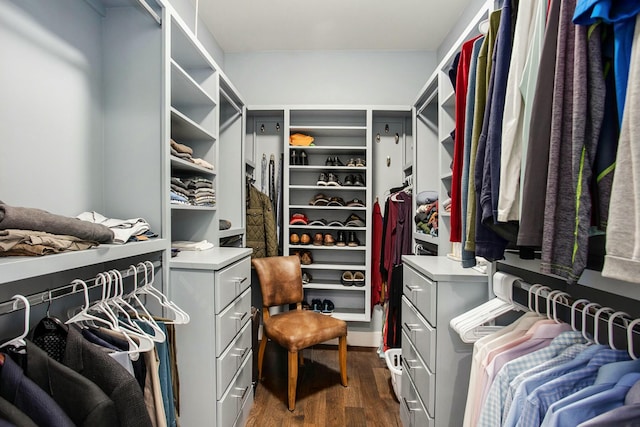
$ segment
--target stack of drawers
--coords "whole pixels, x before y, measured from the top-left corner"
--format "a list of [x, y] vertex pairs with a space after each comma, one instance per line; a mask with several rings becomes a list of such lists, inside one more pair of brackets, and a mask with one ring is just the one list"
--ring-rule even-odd
[[[171, 275], [171, 298], [192, 317], [190, 323], [177, 328], [178, 362], [180, 378], [180, 423], [182, 427], [209, 426], [240, 426], [244, 424], [253, 402], [252, 381], [251, 275], [251, 265], [249, 256], [233, 256], [215, 264], [189, 264], [183, 259], [184, 263], [179, 266], [172, 264]], [[245, 249], [219, 248], [223, 252], [234, 251], [244, 255]]]
[[449, 328], [449, 320], [487, 300], [487, 276], [472, 269], [464, 269], [456, 262], [446, 257], [404, 256], [402, 311], [402, 381], [400, 414], [403, 426], [438, 427], [462, 425], [471, 359], [472, 346], [461, 341], [455, 332]]

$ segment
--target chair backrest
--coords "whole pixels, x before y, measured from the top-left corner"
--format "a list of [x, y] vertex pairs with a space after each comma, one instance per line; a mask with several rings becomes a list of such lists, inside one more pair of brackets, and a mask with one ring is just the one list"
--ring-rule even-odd
[[298, 303], [302, 302], [303, 298], [302, 276], [300, 260], [298, 256], [295, 255], [291, 256], [279, 256], [260, 258], [255, 258], [251, 261], [257, 273], [262, 294], [263, 305], [265, 308], [275, 306]]

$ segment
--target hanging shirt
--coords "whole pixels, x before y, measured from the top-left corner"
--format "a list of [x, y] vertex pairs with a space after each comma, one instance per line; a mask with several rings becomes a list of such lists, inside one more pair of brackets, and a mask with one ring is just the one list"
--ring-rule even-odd
[[605, 427], [618, 426], [633, 427], [637, 426], [640, 415], [640, 380], [630, 388], [626, 395], [624, 402], [624, 406], [606, 412], [580, 424], [579, 427]]

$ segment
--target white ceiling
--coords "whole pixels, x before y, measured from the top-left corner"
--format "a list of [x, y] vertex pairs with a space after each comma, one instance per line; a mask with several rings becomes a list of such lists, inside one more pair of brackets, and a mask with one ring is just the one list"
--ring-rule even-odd
[[229, 53], [286, 50], [436, 50], [471, 0], [322, 0], [318, 1], [302, 0], [191, 0], [199, 8], [198, 12], [224, 52]]

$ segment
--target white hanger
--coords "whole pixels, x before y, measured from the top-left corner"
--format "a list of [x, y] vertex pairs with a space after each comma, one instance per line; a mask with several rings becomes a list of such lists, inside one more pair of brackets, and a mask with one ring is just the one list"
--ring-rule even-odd
[[[587, 313], [590, 307], [596, 307], [600, 308], [601, 307], [599, 304], [590, 302], [583, 306], [582, 313], [582, 333], [583, 337], [587, 340], [594, 341], [593, 339], [588, 336], [586, 328]], [[594, 327], [594, 333], [595, 331], [595, 325]]]
[[557, 323], [562, 323], [562, 321], [558, 319], [557, 314], [557, 305], [558, 299], [562, 298], [565, 303], [568, 303], [567, 296], [568, 298], [569, 294], [565, 292], [559, 290], [555, 290], [550, 292], [547, 296], [547, 318], [556, 322]]
[[640, 323], [640, 319], [634, 319], [627, 327], [627, 338], [628, 352], [631, 358], [635, 360], [639, 359], [640, 357], [636, 355], [633, 346], [633, 330], [635, 326], [639, 323]]
[[612, 313], [615, 311], [612, 308], [608, 307], [601, 307], [601, 308], [597, 310], [594, 316], [594, 337], [596, 344], [601, 345], [602, 345], [599, 340], [599, 323], [600, 317], [603, 312]]
[[12, 297], [14, 301], [13, 306], [13, 310], [18, 310], [18, 303], [22, 301], [24, 308], [24, 327], [23, 331], [19, 336], [8, 341], [0, 345], [0, 348], [11, 346], [16, 347], [23, 347], [27, 345], [24, 339], [27, 335], [29, 331], [30, 315], [30, 304], [28, 300], [22, 295], [17, 294]]
[[[89, 302], [88, 287], [86, 283], [80, 279], [76, 279], [70, 284], [74, 285], [73, 292], [76, 290], [76, 285], [82, 285], [84, 292], [84, 304], [81, 308], [80, 311], [65, 322], [66, 324], [75, 323], [84, 324], [81, 322], [92, 321], [96, 321], [108, 327], [107, 328], [121, 333], [129, 345], [129, 350], [118, 352], [128, 354], [131, 360], [137, 360], [139, 356], [139, 346], [133, 339], [118, 327], [117, 323], [117, 319], [111, 317], [109, 314], [105, 313], [108, 319], [103, 318], [89, 313], [90, 306]], [[100, 279], [104, 280], [104, 276], [99, 274], [96, 280], [97, 283]], [[105, 297], [105, 288], [103, 284], [103, 297]]]
[[[152, 318], [150, 320], [140, 317], [139, 313], [136, 308], [129, 304], [123, 297], [124, 287], [122, 274], [117, 270], [110, 270], [109, 274], [115, 278], [116, 291], [113, 298], [111, 298], [111, 303], [115, 305], [123, 314], [127, 320], [127, 323], [136, 331], [154, 341], [159, 342], [164, 342], [166, 338], [164, 334]], [[130, 311], [137, 320], [150, 326], [155, 333], [152, 335], [143, 330], [138, 323], [134, 322], [129, 315]]]
[[162, 307], [169, 309], [174, 315], [174, 320], [165, 322], [168, 324], [185, 324], [189, 323], [190, 319], [189, 315], [166, 297], [163, 293], [152, 286], [155, 278], [154, 268], [152, 263], [148, 261], [141, 263], [145, 274], [145, 282], [143, 286], [137, 287], [136, 292], [139, 295], [149, 295], [155, 298], [159, 302]]
[[585, 299], [577, 299], [571, 306], [571, 326], [574, 331], [580, 332], [580, 330], [576, 327], [575, 322], [575, 312], [578, 304], [583, 303], [589, 303], [589, 300]]
[[534, 295], [535, 293], [535, 311], [539, 316], [543, 316], [539, 309], [539, 298], [542, 291], [551, 291], [551, 288], [547, 287], [548, 286], [539, 285], [539, 287], [535, 289]]
[[468, 343], [472, 343], [476, 341], [480, 338], [496, 331], [502, 328], [503, 326], [487, 325], [503, 314], [512, 311], [518, 311], [521, 309], [513, 303], [511, 284], [504, 281], [500, 281], [504, 288], [498, 286], [498, 281], [494, 279], [493, 281], [494, 293], [498, 296], [454, 318], [450, 322], [450, 327], [459, 334], [462, 341]]
[[613, 341], [613, 322], [615, 318], [621, 316], [627, 317], [622, 319], [626, 324], [627, 327], [629, 323], [628, 319], [630, 314], [622, 311], [618, 311], [612, 314], [611, 314], [608, 320], [608, 339], [610, 347], [615, 350], [619, 350], [615, 345]]
[[134, 305], [130, 306], [135, 310], [136, 305], [143, 312], [144, 316], [138, 318], [149, 325], [153, 330], [155, 334], [151, 337], [157, 342], [164, 342], [166, 339], [166, 335], [149, 312], [143, 303], [139, 298], [136, 292], [138, 284], [137, 273], [137, 267], [133, 265], [130, 265], [129, 270], [133, 270], [134, 281], [134, 288], [132, 292], [123, 298], [125, 298], [132, 301]]

